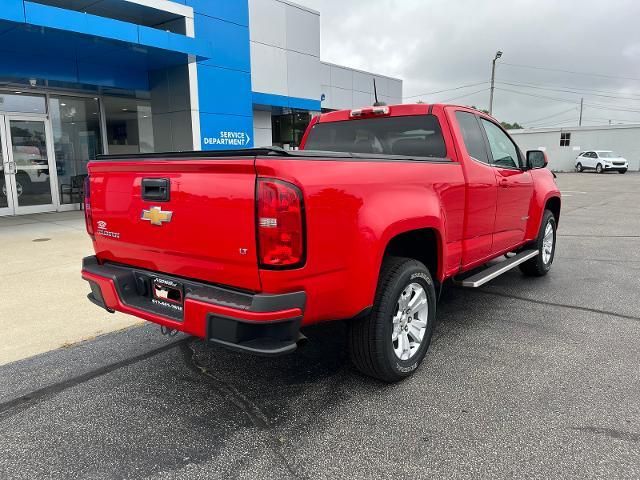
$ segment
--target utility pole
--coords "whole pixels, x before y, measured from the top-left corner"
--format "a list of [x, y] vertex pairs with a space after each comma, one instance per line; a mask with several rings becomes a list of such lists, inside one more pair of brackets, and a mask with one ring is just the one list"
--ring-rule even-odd
[[501, 51], [497, 51], [494, 58], [492, 62], [492, 71], [491, 80], [490, 95], [489, 110], [489, 114], [492, 115], [493, 107], [495, 76], [496, 61], [502, 56], [503, 52]]
[[584, 98], [581, 98], [580, 107], [579, 124], [579, 126], [582, 126], [583, 110], [583, 104]]

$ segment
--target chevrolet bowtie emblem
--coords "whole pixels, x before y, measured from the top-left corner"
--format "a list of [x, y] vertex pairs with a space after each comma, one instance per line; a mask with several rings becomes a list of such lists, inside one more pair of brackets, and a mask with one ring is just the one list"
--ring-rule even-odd
[[162, 226], [162, 224], [166, 222], [170, 222], [172, 218], [172, 212], [168, 211], [164, 211], [159, 207], [152, 207], [148, 210], [143, 210], [141, 218], [143, 220], [149, 221], [153, 225]]

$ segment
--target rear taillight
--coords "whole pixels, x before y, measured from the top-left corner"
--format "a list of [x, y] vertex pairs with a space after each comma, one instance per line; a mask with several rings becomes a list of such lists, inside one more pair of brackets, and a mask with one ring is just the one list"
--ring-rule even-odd
[[304, 263], [305, 255], [303, 204], [301, 191], [295, 186], [286, 182], [270, 179], [258, 179], [257, 186], [257, 211], [258, 251], [260, 267], [269, 268], [292, 268], [300, 266]]
[[94, 231], [92, 213], [90, 198], [90, 178], [91, 177], [87, 176], [84, 181], [84, 197], [83, 201], [84, 203], [85, 219], [86, 229], [89, 235], [94, 236]]

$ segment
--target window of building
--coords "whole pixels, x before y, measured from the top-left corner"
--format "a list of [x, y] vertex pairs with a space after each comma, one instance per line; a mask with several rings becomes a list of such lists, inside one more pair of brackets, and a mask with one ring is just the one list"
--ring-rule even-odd
[[291, 110], [293, 111], [286, 111], [281, 115], [276, 115], [272, 117], [272, 135], [273, 145], [281, 147], [288, 145], [294, 148], [298, 147], [307, 128], [312, 118], [312, 114], [307, 111]]
[[561, 133], [560, 136], [560, 146], [562, 147], [566, 147], [570, 146], [571, 134], [572, 133]]
[[49, 108], [51, 120], [60, 200], [61, 204], [79, 203], [82, 185], [87, 172], [87, 165], [88, 161], [95, 159], [97, 155], [102, 153], [102, 140], [100, 126], [100, 111], [98, 99], [92, 98], [50, 95]]
[[181, 14], [154, 7], [151, 2], [130, 2], [119, 0], [102, 1], [56, 0], [31, 0], [35, 3], [76, 11], [84, 13], [150, 27], [164, 31], [186, 35], [186, 18]]
[[17, 90], [14, 92], [0, 92], [0, 111], [7, 112], [12, 112], [36, 114], [46, 114], [46, 103], [44, 95], [29, 95]]
[[489, 164], [488, 155], [486, 149], [484, 138], [482, 132], [475, 115], [468, 112], [458, 111], [456, 114], [457, 121], [462, 131], [463, 138], [467, 151], [471, 157], [483, 163]]
[[129, 98], [103, 97], [103, 104], [105, 112], [108, 154], [123, 154], [154, 153], [154, 140], [151, 105], [149, 101]]

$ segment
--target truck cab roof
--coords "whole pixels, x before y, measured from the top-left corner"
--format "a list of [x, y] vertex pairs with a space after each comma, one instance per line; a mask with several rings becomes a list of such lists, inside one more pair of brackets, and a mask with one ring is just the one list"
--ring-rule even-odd
[[494, 120], [494, 118], [479, 110], [466, 106], [451, 104], [440, 104], [412, 103], [410, 104], [401, 104], [381, 106], [369, 106], [356, 109], [346, 110], [340, 110], [324, 113], [317, 117], [316, 123], [326, 123], [353, 120], [367, 116], [386, 116], [391, 117], [424, 115], [432, 113], [435, 110], [441, 110], [447, 107], [453, 107], [463, 110], [473, 112]]

